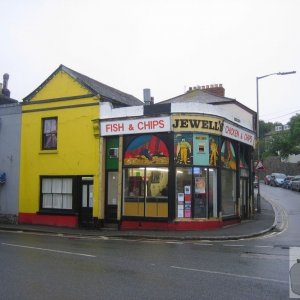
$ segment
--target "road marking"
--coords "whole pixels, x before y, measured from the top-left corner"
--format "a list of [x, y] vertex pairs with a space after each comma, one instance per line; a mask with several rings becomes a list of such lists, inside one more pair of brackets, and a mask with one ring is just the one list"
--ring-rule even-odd
[[167, 241], [164, 243], [171, 244], [184, 244], [184, 242], [176, 241]]
[[147, 239], [149, 240], [142, 240], [138, 242], [144, 243], [148, 243], [161, 244], [161, 241], [159, 240], [153, 240]]
[[269, 259], [278, 260], [289, 260], [289, 258], [288, 256], [272, 254], [256, 253], [243, 253], [242, 252], [241, 257], [250, 258]]
[[97, 256], [87, 254], [72, 252], [65, 251], [59, 250], [50, 249], [44, 248], [35, 247], [23, 245], [12, 244], [6, 243], [0, 243], [3, 245], [7, 246], [23, 248], [27, 249], [31, 249], [35, 250], [51, 252], [65, 254], [75, 255], [79, 256], [90, 257], [95, 258]]
[[236, 244], [223, 244], [224, 247], [243, 247], [246, 245]]
[[211, 274], [222, 275], [240, 278], [251, 279], [263, 281], [268, 281], [278, 283], [288, 284], [290, 282], [286, 281], [269, 278], [266, 278], [254, 276], [241, 275], [237, 274], [224, 272], [212, 271], [200, 269], [188, 268], [176, 266], [169, 266], [172, 268], [182, 270], [198, 272]]
[[257, 245], [254, 247], [259, 248], [274, 248], [274, 246], [269, 246], [265, 245], [267, 246], [261, 245]]
[[205, 243], [193, 243], [194, 245], [205, 246], [212, 246], [215, 244]]

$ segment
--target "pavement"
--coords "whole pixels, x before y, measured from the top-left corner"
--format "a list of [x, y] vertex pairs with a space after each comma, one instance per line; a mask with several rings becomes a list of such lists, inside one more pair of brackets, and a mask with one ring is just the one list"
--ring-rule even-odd
[[23, 232], [30, 233], [55, 235], [81, 237], [89, 237], [105, 239], [106, 238], [118, 238], [141, 239], [156, 239], [179, 240], [234, 240], [250, 238], [264, 235], [276, 231], [282, 231], [281, 224], [282, 217], [280, 216], [281, 212], [277, 205], [262, 198], [261, 199], [261, 213], [255, 213], [251, 219], [241, 221], [240, 223], [216, 229], [205, 230], [183, 231], [151, 230], [119, 230], [115, 228], [106, 228], [106, 227], [98, 229], [66, 228], [38, 225], [14, 224], [0, 224], [0, 230], [5, 231]]

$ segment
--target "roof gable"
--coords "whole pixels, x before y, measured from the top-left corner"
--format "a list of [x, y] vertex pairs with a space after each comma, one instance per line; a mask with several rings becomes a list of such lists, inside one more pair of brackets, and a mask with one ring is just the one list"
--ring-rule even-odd
[[58, 69], [50, 76], [35, 90], [31, 94], [25, 98], [27, 102], [52, 99], [70, 98], [72, 97], [83, 96], [91, 94], [91, 91], [85, 87], [81, 85], [78, 81], [74, 80], [71, 76], [62, 70]]
[[[143, 102], [133, 96], [120, 91], [116, 89], [99, 82], [89, 77], [75, 71], [61, 64], [58, 69], [51, 74], [39, 87], [26, 97], [23, 99], [26, 103], [31, 100], [42, 99], [39, 97], [43, 94], [41, 92], [46, 85], [50, 83], [53, 78], [57, 77], [57, 75], [62, 76], [68, 75], [70, 77], [77, 83], [77, 92], [82, 93], [79, 95], [84, 95], [88, 94], [99, 95], [102, 100], [106, 101], [123, 106], [143, 105]], [[60, 97], [79, 96], [74, 93], [76, 89], [73, 83], [74, 88], [73, 95], [69, 95], [59, 96]], [[62, 89], [68, 94], [66, 88]], [[79, 86], [81, 87], [79, 90]]]

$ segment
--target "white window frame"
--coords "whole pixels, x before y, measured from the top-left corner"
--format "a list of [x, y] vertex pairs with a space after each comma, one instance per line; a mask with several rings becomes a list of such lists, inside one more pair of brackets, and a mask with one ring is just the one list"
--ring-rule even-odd
[[41, 177], [41, 209], [65, 210], [73, 210], [73, 181], [71, 177]]

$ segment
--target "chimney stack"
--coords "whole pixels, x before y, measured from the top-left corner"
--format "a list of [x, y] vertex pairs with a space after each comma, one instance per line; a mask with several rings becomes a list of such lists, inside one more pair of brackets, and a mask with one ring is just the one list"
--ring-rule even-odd
[[144, 101], [145, 105], [150, 105], [154, 103], [154, 99], [155, 98], [151, 97], [151, 90], [149, 88], [145, 88], [143, 91], [144, 95]]
[[208, 85], [204, 88], [201, 88], [201, 90], [202, 90], [209, 93], [213, 94], [217, 96], [224, 97], [225, 95], [225, 90], [223, 86], [221, 85], [223, 84], [210, 84], [212, 85]]
[[7, 89], [8, 85], [9, 74], [5, 73], [3, 76], [3, 83], [2, 94], [7, 97], [10, 97], [10, 92], [8, 88]]
[[195, 90], [199, 90], [210, 93], [211, 94], [222, 97], [225, 97], [225, 90], [222, 85], [223, 84], [212, 84], [208, 85], [204, 85], [200, 86], [198, 85], [194, 87], [189, 87], [189, 89], [186, 93], [191, 92]]

